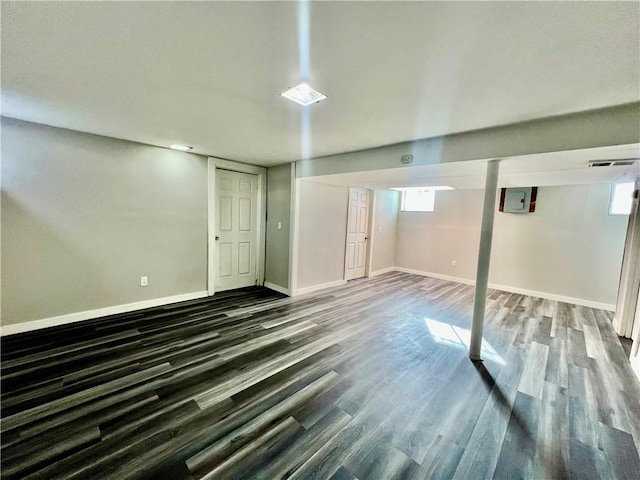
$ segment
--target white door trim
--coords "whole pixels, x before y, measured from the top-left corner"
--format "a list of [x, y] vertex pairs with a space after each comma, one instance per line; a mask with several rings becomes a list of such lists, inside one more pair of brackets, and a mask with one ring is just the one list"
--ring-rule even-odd
[[632, 336], [636, 308], [638, 301], [640, 282], [640, 199], [637, 192], [640, 191], [640, 177], [635, 183], [631, 211], [628, 220], [620, 278], [613, 325], [614, 329], [618, 335], [629, 338]]
[[258, 285], [264, 285], [264, 279], [266, 216], [266, 168], [253, 165], [249, 165], [213, 157], [208, 157], [208, 209], [207, 220], [208, 228], [207, 251], [207, 286], [208, 296], [215, 295], [215, 246], [216, 204], [216, 168], [257, 175], [258, 179], [257, 214], [257, 228], [258, 240], [256, 248], [256, 263], [258, 280]]
[[290, 244], [289, 287], [291, 297], [298, 295], [298, 254], [299, 232], [300, 188], [300, 180], [296, 176], [296, 162], [292, 162], [291, 195], [290, 228]]
[[375, 209], [377, 204], [376, 197], [377, 190], [369, 189], [369, 196], [368, 227], [367, 234], [369, 239], [367, 243], [366, 250], [365, 278], [371, 277], [373, 256], [373, 245], [375, 238]]
[[351, 213], [350, 214], [351, 194], [351, 188], [348, 187], [347, 202], [346, 206], [347, 212], [345, 228], [345, 235], [344, 254], [343, 277], [343, 282], [347, 282], [347, 273], [348, 251], [348, 247], [349, 241], [348, 243], [349, 233], [349, 224]]

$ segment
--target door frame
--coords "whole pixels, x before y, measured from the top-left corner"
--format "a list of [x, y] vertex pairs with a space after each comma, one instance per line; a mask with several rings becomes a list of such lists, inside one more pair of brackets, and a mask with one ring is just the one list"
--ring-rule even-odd
[[367, 239], [365, 249], [365, 267], [363, 277], [357, 277], [360, 278], [368, 278], [370, 271], [370, 262], [372, 250], [372, 237], [373, 209], [374, 205], [373, 200], [374, 194], [374, 190], [364, 187], [347, 187], [348, 191], [347, 212], [347, 217], [345, 231], [344, 263], [343, 270], [343, 280], [347, 282], [347, 271], [348, 239], [349, 235], [348, 231], [349, 227], [351, 192], [353, 188], [358, 188], [366, 190], [368, 192], [367, 209], [367, 222], [366, 231]]
[[369, 239], [366, 246], [365, 278], [370, 278], [371, 276], [373, 255], [373, 246], [375, 239], [375, 211], [377, 205], [376, 190], [372, 189], [369, 189], [370, 194], [369, 207], [369, 217], [368, 232], [367, 232]]
[[297, 295], [298, 271], [298, 254], [299, 232], [298, 228], [299, 224], [300, 202], [300, 180], [297, 176], [297, 162], [291, 162], [290, 205], [290, 236], [289, 240], [290, 244], [289, 257], [289, 295], [293, 297]]
[[207, 190], [208, 203], [207, 208], [207, 290], [209, 296], [213, 296], [215, 292], [215, 229], [217, 217], [216, 212], [216, 169], [222, 169], [242, 173], [252, 174], [258, 176], [257, 212], [257, 230], [258, 240], [255, 253], [257, 278], [258, 285], [264, 285], [265, 262], [266, 230], [266, 180], [267, 168], [235, 162], [213, 157], [208, 157], [207, 174], [208, 181]]

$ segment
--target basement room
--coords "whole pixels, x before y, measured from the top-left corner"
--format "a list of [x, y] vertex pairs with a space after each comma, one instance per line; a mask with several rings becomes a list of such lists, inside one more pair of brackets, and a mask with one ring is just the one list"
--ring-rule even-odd
[[485, 480], [640, 479], [640, 2], [476, 2], [306, 1], [29, 2], [1, 0], [0, 245], [0, 476], [4, 479], [158, 479]]

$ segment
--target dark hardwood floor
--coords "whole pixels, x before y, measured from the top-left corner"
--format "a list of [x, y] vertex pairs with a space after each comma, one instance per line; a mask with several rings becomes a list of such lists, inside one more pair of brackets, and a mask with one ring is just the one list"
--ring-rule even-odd
[[210, 298], [2, 338], [2, 478], [57, 478], [266, 479], [289, 478], [349, 479], [582, 479], [640, 479], [640, 385], [631, 370], [618, 337], [614, 333], [609, 312], [491, 290], [487, 308], [484, 363], [469, 362], [467, 351], [473, 287], [399, 272], [374, 278], [352, 281], [346, 286], [294, 299], [260, 288], [228, 292]]

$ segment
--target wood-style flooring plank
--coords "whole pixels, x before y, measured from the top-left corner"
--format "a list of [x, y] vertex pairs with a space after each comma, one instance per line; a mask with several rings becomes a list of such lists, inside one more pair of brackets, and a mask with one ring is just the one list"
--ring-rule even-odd
[[392, 271], [374, 278], [349, 281], [347, 285], [292, 298], [259, 287], [219, 293], [212, 297], [111, 316], [1, 338], [1, 455], [2, 479], [256, 479], [311, 478], [341, 480], [530, 478], [535, 479], [596, 478], [640, 478], [640, 388], [612, 326], [610, 312], [490, 289], [485, 318], [484, 362], [472, 363], [467, 354], [474, 291], [472, 286]]

